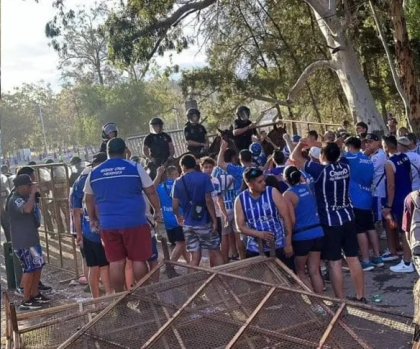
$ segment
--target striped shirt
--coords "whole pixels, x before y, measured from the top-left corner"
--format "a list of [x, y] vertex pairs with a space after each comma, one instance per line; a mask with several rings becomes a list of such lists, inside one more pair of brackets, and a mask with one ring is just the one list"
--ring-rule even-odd
[[[275, 234], [276, 248], [283, 248], [284, 246], [285, 234], [283, 221], [279, 214], [278, 210], [273, 199], [272, 193], [274, 188], [268, 186], [258, 199], [255, 199], [248, 190], [246, 190], [240, 193], [239, 197], [245, 217], [246, 222], [251, 229], [263, 232], [270, 232]], [[259, 247], [258, 240], [253, 237], [248, 237], [246, 249], [251, 252], [259, 252]], [[265, 251], [269, 251], [270, 247], [267, 245], [264, 246]]]
[[315, 180], [314, 186], [315, 190], [321, 224], [328, 226], [341, 226], [354, 219], [354, 215], [352, 205], [349, 196], [350, 168], [349, 165], [340, 162], [332, 164], [324, 165], [310, 161], [305, 163], [305, 172], [309, 173]]
[[213, 171], [213, 177], [219, 181], [220, 185], [220, 191], [224, 200], [226, 210], [234, 210], [234, 202], [236, 197], [235, 184], [235, 180], [233, 176], [228, 174], [222, 168], [218, 167]]

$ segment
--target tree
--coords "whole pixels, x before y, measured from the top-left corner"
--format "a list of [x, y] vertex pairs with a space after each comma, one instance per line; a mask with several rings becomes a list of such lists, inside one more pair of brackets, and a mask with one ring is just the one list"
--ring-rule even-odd
[[[372, 130], [385, 130], [385, 125], [377, 109], [371, 92], [361, 69], [356, 52], [351, 41], [346, 32], [351, 24], [351, 12], [344, 1], [344, 7], [339, 9], [335, 0], [306, 0], [305, 2], [310, 6], [315, 16], [317, 25], [321, 31], [330, 50], [330, 57], [312, 63], [307, 67], [290, 91], [289, 96], [290, 101], [295, 100], [298, 94], [309, 78], [315, 71], [326, 68], [332, 70], [337, 76], [347, 100], [351, 113], [355, 119], [362, 120], [368, 123]], [[143, 58], [147, 58], [160, 49], [163, 50], [168, 47], [161, 44], [166, 40], [170, 43], [176, 38], [183, 38], [181, 23], [186, 18], [194, 14], [218, 22], [218, 7], [228, 6], [216, 0], [200, 0], [187, 2], [170, 0], [154, 2], [152, 6], [148, 0], [135, 0], [130, 3], [122, 14], [113, 16], [113, 20], [110, 30], [111, 42], [113, 37], [119, 38], [129, 37], [130, 45], [122, 47], [113, 46], [114, 55], [121, 55], [129, 63], [132, 51], [138, 48]], [[273, 6], [281, 6], [278, 4], [270, 1], [266, 4]]]

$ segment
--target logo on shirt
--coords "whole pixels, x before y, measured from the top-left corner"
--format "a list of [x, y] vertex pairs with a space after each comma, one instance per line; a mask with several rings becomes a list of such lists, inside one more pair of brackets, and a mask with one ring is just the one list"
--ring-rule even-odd
[[107, 168], [101, 169], [100, 172], [101, 172], [103, 176], [112, 176], [121, 175], [126, 168], [125, 166], [121, 166], [123, 167]]
[[344, 168], [344, 169], [336, 171], [335, 170], [331, 170], [329, 173], [330, 179], [331, 180], [333, 181], [347, 178], [349, 174], [349, 172], [347, 168]]
[[25, 201], [21, 198], [17, 198], [15, 201], [15, 205], [19, 208], [23, 206], [25, 203]]

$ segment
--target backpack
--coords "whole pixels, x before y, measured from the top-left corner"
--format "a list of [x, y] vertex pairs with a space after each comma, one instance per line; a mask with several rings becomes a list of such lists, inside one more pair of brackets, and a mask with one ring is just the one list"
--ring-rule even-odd
[[409, 244], [413, 255], [420, 256], [420, 191], [417, 191], [413, 193], [412, 192], [411, 197], [413, 202], [414, 208], [412, 215], [410, 230], [410, 239]]

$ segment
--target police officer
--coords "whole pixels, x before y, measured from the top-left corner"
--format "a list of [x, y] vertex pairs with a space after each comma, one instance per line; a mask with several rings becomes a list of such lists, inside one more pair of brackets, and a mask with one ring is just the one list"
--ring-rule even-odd
[[[118, 135], [118, 128], [115, 122], [110, 122], [105, 124], [104, 124], [102, 128], [102, 141], [99, 152], [102, 152], [106, 153], [107, 149], [107, 144], [109, 140], [117, 137]], [[131, 153], [129, 149], [127, 147], [126, 152], [126, 158], [130, 160], [131, 154]]]
[[145, 137], [143, 147], [143, 152], [146, 157], [149, 160], [148, 167], [150, 171], [150, 176], [153, 180], [156, 176], [156, 171], [158, 167], [165, 163], [168, 159], [174, 155], [174, 146], [171, 137], [167, 133], [163, 132], [163, 127], [164, 123], [162, 119], [158, 117], [152, 118], [149, 123], [150, 127], [150, 134]]
[[207, 135], [207, 131], [204, 126], [199, 123], [200, 115], [199, 109], [190, 108], [187, 112], [187, 117], [188, 121], [185, 126], [184, 131], [185, 138], [187, 143], [187, 148], [197, 159], [205, 155], [205, 151], [208, 149], [209, 143]]
[[244, 149], [248, 149], [252, 142], [252, 136], [257, 134], [256, 125], [249, 120], [250, 116], [250, 109], [245, 106], [239, 106], [236, 111], [236, 117], [237, 117], [234, 121], [233, 134], [235, 143], [239, 151]]

